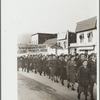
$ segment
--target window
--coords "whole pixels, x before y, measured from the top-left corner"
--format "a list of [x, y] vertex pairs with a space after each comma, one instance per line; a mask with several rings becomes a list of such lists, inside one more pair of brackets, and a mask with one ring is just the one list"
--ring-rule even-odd
[[88, 39], [88, 42], [91, 42], [93, 38], [93, 33], [91, 32], [90, 31], [87, 35]]
[[64, 48], [66, 48], [66, 42], [64, 42]]
[[83, 43], [84, 41], [84, 34], [82, 34], [78, 37], [80, 38], [80, 43]]

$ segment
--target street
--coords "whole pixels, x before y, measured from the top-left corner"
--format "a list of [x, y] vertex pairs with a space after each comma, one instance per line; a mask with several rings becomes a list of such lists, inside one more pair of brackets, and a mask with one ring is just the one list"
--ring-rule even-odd
[[[65, 86], [63, 86], [59, 83], [56, 83], [50, 80], [50, 78], [49, 80], [47, 76], [41, 76], [38, 74], [36, 74], [33, 72], [28, 73], [20, 71], [18, 73], [18, 100], [77, 100], [77, 91], [72, 91], [72, 90], [67, 88], [66, 85], [66, 81], [64, 82], [65, 84]], [[94, 96], [96, 99], [96, 87], [95, 85], [94, 92]], [[82, 93], [81, 100], [84, 100], [84, 96]], [[88, 96], [88, 100], [90, 100], [90, 96]], [[76, 87], [74, 88], [77, 88], [77, 84], [75, 84]]]

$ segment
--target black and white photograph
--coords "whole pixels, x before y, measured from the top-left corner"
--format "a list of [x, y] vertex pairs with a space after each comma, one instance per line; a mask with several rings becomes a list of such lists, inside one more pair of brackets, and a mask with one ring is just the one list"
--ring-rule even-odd
[[[98, 44], [99, 39], [98, 24], [98, 0], [17, 0], [16, 7], [17, 5], [16, 14], [16, 19], [18, 20], [12, 23], [17, 26], [17, 32], [16, 30], [17, 36], [16, 34], [17, 41], [15, 45], [16, 47], [15, 52], [16, 50], [16, 66], [12, 66], [16, 68], [16, 84], [17, 100], [98, 100], [98, 78], [97, 74], [98, 72], [98, 68], [99, 42]], [[7, 30], [3, 30], [6, 32], [7, 34]], [[12, 38], [10, 34], [10, 39]], [[13, 52], [13, 46], [12, 49]], [[10, 82], [10, 77], [9, 80]]]

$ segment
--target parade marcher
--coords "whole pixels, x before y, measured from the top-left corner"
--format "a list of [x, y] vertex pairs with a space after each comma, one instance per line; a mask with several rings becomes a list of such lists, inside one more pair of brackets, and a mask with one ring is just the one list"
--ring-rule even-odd
[[97, 65], [96, 58], [96, 54], [94, 53], [93, 53], [90, 55], [90, 59], [88, 61], [88, 68], [90, 69], [91, 77], [91, 85], [90, 90], [91, 96], [91, 100], [94, 100], [93, 93], [94, 82], [95, 84], [96, 82], [97, 69], [96, 71], [97, 67], [96, 69]]
[[27, 59], [27, 73], [29, 73], [30, 67], [30, 55], [28, 54], [26, 61]]
[[80, 100], [81, 93], [84, 92], [85, 98], [85, 100], [87, 100], [88, 93], [89, 91], [89, 87], [91, 82], [90, 75], [90, 71], [87, 65], [87, 60], [84, 60], [82, 64], [83, 65], [79, 67], [77, 75], [77, 81], [79, 85], [78, 98]]
[[25, 66], [25, 54], [22, 58], [22, 72], [24, 70]]
[[40, 75], [42, 75], [42, 58], [41, 60], [42, 56], [43, 55], [39, 55], [37, 59], [37, 69]]
[[41, 67], [42, 65], [42, 69], [45, 77], [46, 74], [46, 57], [44, 56], [40, 59], [42, 59], [42, 63]]
[[67, 64], [67, 72], [68, 82], [67, 86], [69, 89], [70, 83], [72, 83], [72, 90], [75, 90], [74, 87], [76, 75], [76, 62], [73, 60], [75, 60], [75, 56], [72, 55], [70, 58], [70, 59]]
[[37, 74], [38, 70], [38, 57], [39, 56], [35, 55], [34, 60], [34, 64], [35, 74]]
[[17, 71], [19, 71], [19, 69], [21, 66], [21, 64], [20, 57], [17, 57]]
[[[79, 56], [79, 57], [76, 62], [76, 73], [81, 65], [82, 66], [83, 61], [88, 59], [86, 58], [85, 54], [81, 53]], [[79, 87], [77, 87], [77, 93], [79, 91]], [[75, 60], [76, 60], [76, 59], [75, 58]], [[77, 81], [77, 78], [76, 79]]]
[[59, 57], [56, 57], [56, 64], [57, 62], [55, 73], [55, 79], [56, 77], [55, 81], [58, 83], [60, 78], [61, 68]]
[[33, 63], [33, 59], [32, 55], [30, 55], [29, 62], [29, 70], [32, 71]]
[[64, 85], [64, 80], [66, 80], [66, 69], [64, 57], [63, 55], [60, 55], [59, 60], [60, 58], [60, 64], [59, 62], [61, 70], [60, 74], [61, 84]]
[[51, 66], [52, 64], [51, 69], [51, 76], [53, 81], [54, 79], [54, 82], [57, 82], [58, 81], [56, 76], [56, 72], [58, 63], [57, 64], [57, 59], [56, 55], [53, 55], [53, 59], [51, 61]]
[[67, 78], [67, 64], [69, 60], [69, 56], [68, 55], [64, 55], [65, 62], [66, 72], [66, 80]]

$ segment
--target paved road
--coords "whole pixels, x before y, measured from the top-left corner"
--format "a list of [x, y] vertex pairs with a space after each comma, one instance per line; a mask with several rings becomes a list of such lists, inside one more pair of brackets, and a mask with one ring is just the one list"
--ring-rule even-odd
[[[33, 72], [28, 73], [20, 71], [18, 73], [18, 100], [77, 100], [77, 92], [67, 88], [66, 85], [67, 80], [66, 82], [65, 80], [65, 86], [62, 86], [61, 83], [56, 83], [50, 80], [50, 78], [49, 80], [47, 76], [40, 76], [39, 74], [31, 73]], [[94, 92], [95, 95], [95, 99], [96, 97], [96, 85], [94, 89], [95, 91], [94, 90], [95, 94]], [[84, 95], [82, 95], [81, 100], [84, 100]], [[77, 84], [75, 84], [75, 88], [77, 88]], [[90, 96], [88, 96], [88, 100], [90, 100], [90, 98], [89, 98]]]

